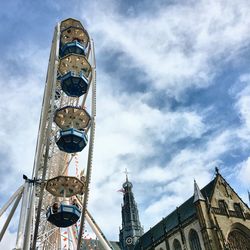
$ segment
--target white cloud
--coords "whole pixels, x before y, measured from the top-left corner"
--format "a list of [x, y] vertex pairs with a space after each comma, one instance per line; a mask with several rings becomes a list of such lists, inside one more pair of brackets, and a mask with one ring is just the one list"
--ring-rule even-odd
[[[200, 147], [183, 149], [177, 154], [164, 166], [151, 166], [144, 170], [142, 166], [136, 173], [136, 179], [137, 183], [143, 186], [137, 191], [139, 199], [146, 210], [141, 217], [146, 229], [147, 229], [156, 223], [188, 198], [192, 196], [193, 192], [193, 180], [196, 179], [200, 187], [201, 188], [211, 181], [213, 169], [221, 163], [220, 158], [222, 155], [230, 150], [234, 147], [231, 140], [231, 133], [227, 131], [223, 133], [212, 137]], [[145, 197], [145, 188], [147, 194]]]
[[245, 187], [249, 188], [250, 178], [250, 158], [249, 156], [245, 162], [244, 160], [241, 164], [240, 163], [238, 167], [239, 171], [237, 171], [237, 176], [241, 183], [243, 183]]
[[[182, 139], [195, 138], [200, 139], [208, 130], [212, 124], [204, 124], [203, 116], [195, 110], [184, 109], [173, 112], [165, 108], [159, 109], [151, 107], [147, 103], [149, 93], [117, 94], [116, 86], [123, 84], [120, 76], [111, 71], [109, 76], [104, 70], [100, 64], [98, 70], [97, 126], [93, 173], [90, 194], [89, 209], [109, 239], [117, 239], [118, 227], [121, 223], [120, 209], [119, 204], [122, 200], [118, 192], [116, 193], [124, 179], [122, 172], [126, 167], [132, 172], [130, 177], [136, 184], [134, 188], [139, 205], [148, 212], [141, 212], [142, 221], [146, 229], [165, 215], [186, 198], [192, 195], [193, 189], [193, 177], [197, 179], [201, 187], [211, 180], [211, 171], [220, 160], [220, 156], [232, 148], [231, 139], [234, 133], [228, 130], [204, 140], [201, 146], [190, 145], [173, 155], [169, 163], [161, 165], [157, 164], [145, 168], [144, 164], [147, 157], [155, 157], [157, 153], [155, 145], [163, 144], [167, 147]], [[142, 15], [131, 18], [119, 15], [115, 6], [115, 2], [105, 0], [105, 8], [110, 11], [103, 11], [101, 3], [83, 7], [85, 16], [86, 9], [91, 10], [93, 18], [89, 23], [90, 32], [95, 39], [97, 57], [105, 55], [105, 51], [122, 53], [119, 58], [119, 65], [125, 70], [141, 69], [145, 74], [137, 77], [149, 80], [153, 87], [181, 99], [182, 95], [188, 88], [205, 87], [213, 83], [213, 76], [219, 72], [213, 61], [231, 60], [244, 45], [248, 38], [249, 20], [248, 14], [249, 6], [244, 5], [243, 1], [236, 5], [227, 1], [208, 2], [201, 1], [191, 6], [187, 4], [182, 6], [164, 7], [151, 17]], [[163, 196], [157, 203], [154, 196], [157, 192]], [[148, 188], [145, 196], [145, 184]], [[106, 223], [107, 218], [113, 223]], [[174, 193], [168, 196], [170, 192]]]
[[[7, 228], [7, 229], [1, 241], [0, 242], [0, 249], [8, 250], [12, 250], [14, 248], [16, 240], [16, 233], [9, 232], [11, 231]], [[0, 221], [0, 229], [2, 230], [4, 224], [7, 218], [7, 215], [4, 214], [1, 218]]]
[[[163, 169], [159, 166], [153, 166], [146, 169], [144, 165], [146, 157], [154, 157], [157, 153], [155, 144], [163, 143], [169, 145], [181, 139], [187, 138], [200, 138], [207, 129], [203, 121], [203, 117], [194, 111], [186, 111], [184, 110], [172, 112], [166, 109], [162, 110], [149, 106], [146, 101], [149, 94], [141, 94], [129, 95], [125, 93], [118, 97], [109, 87], [110, 78], [102, 72], [99, 72], [99, 79], [105, 79], [104, 84], [98, 86], [98, 92], [97, 127], [95, 149], [93, 174], [90, 195], [89, 209], [103, 228], [109, 238], [113, 239], [117, 238], [117, 232], [114, 233], [115, 223], [118, 227], [121, 223], [120, 209], [119, 205], [122, 201], [120, 194], [116, 192], [124, 181], [124, 176], [122, 173], [126, 167], [131, 173], [130, 178], [142, 185], [147, 185], [147, 183], [164, 183], [172, 178], [176, 178], [177, 174], [176, 171]], [[148, 196], [141, 199], [141, 195], [146, 194], [144, 189], [143, 194], [137, 193], [138, 200], [143, 200], [143, 206], [151, 206], [150, 202], [146, 201]], [[107, 217], [112, 220], [114, 224], [109, 224], [105, 223]], [[149, 220], [145, 225], [147, 229], [153, 220]], [[135, 190], [143, 188], [135, 186]], [[116, 83], [119, 84], [119, 79], [116, 79]], [[174, 175], [168, 173], [173, 171]], [[150, 190], [147, 195], [151, 195]], [[106, 89], [110, 89], [107, 93]]]
[[[235, 147], [232, 141], [240, 137], [239, 130], [234, 131], [227, 129], [208, 135], [208, 131], [214, 126], [205, 122], [205, 115], [193, 108], [187, 107], [173, 111], [167, 107], [159, 108], [150, 106], [147, 101], [149, 97], [157, 99], [152, 93], [118, 93], [117, 86], [123, 84], [121, 77], [113, 72], [107, 73], [104, 68], [102, 64], [98, 69], [97, 125], [93, 172], [90, 194], [89, 209], [92, 214], [109, 239], [118, 239], [118, 227], [121, 223], [120, 206], [123, 197], [117, 192], [124, 180], [123, 172], [126, 167], [131, 173], [130, 177], [134, 184], [135, 197], [139, 204], [141, 221], [146, 230], [191, 195], [193, 191], [193, 178], [196, 178], [201, 188], [210, 181], [212, 169], [220, 162], [220, 157]], [[124, 70], [140, 69], [144, 74], [137, 76], [150, 81], [152, 88], [163, 91], [180, 100], [188, 88], [205, 87], [213, 83], [213, 78], [220, 70], [215, 61], [232, 60], [249, 39], [250, 29], [249, 5], [247, 1], [224, 1], [196, 1], [192, 6], [188, 4], [167, 6], [163, 7], [151, 16], [142, 14], [137, 17], [125, 17], [117, 13], [114, 0], [104, 7], [110, 11], [103, 11], [101, 2], [84, 6], [84, 14], [91, 9], [89, 30], [95, 39], [97, 58], [104, 55], [106, 51], [122, 53], [118, 62]], [[21, 50], [22, 46], [18, 46], [15, 52], [14, 62], [24, 67], [28, 72], [10, 77], [2, 67], [1, 74], [6, 81], [1, 81], [0, 115], [6, 119], [0, 119], [0, 151], [5, 152], [7, 147], [14, 172], [10, 179], [1, 185], [1, 192], [7, 192], [23, 180], [17, 181], [23, 171], [31, 174], [43, 89], [48, 50], [42, 51], [38, 48], [29, 45], [26, 51]], [[158, 146], [170, 148], [178, 141], [195, 139], [204, 140], [199, 144], [189, 144], [181, 149], [176, 149], [168, 161], [157, 161], [156, 157], [162, 158], [158, 151]], [[250, 102], [246, 92], [239, 100], [237, 106], [246, 128], [250, 128], [248, 107]], [[80, 167], [85, 166], [86, 152], [81, 155]], [[248, 173], [248, 160], [242, 169], [242, 175]], [[152, 165], [147, 163], [148, 158], [154, 159]]]
[[186, 89], [192, 87], [205, 87], [212, 82], [213, 76], [218, 72], [218, 68], [213, 64], [214, 61], [227, 60], [231, 59], [249, 41], [249, 27], [250, 19], [248, 14], [250, 7], [246, 1], [237, 1], [237, 4], [230, 1], [225, 1], [200, 1], [190, 4], [178, 4], [170, 6], [161, 7], [159, 11], [151, 15], [147, 14], [132, 18], [125, 15], [121, 16], [114, 8], [110, 8], [108, 12], [103, 12], [101, 7], [94, 9], [95, 17], [90, 26], [94, 36], [96, 35], [97, 39], [96, 43], [101, 49], [105, 48], [106, 50], [124, 52], [124, 59], [123, 66], [128, 69], [139, 68], [145, 72], [145, 79], [150, 80], [155, 88], [161, 89], [174, 96], [180, 99], [180, 94], [185, 92]]
[[[22, 174], [24, 173], [29, 176], [31, 175], [34, 157], [36, 141], [43, 90], [43, 83], [45, 79], [45, 75], [41, 76], [41, 72], [44, 72], [44, 63], [47, 59], [44, 57], [45, 51], [39, 50], [35, 47], [28, 46], [26, 50], [19, 51], [19, 46], [17, 46], [16, 57], [14, 60], [23, 62], [23, 72], [16, 72], [10, 75], [6, 69], [10, 65], [2, 65], [0, 69], [1, 75], [0, 85], [1, 87], [0, 112], [1, 117], [0, 122], [1, 131], [0, 134], [0, 138], [1, 142], [0, 147], [0, 152], [8, 152], [5, 157], [9, 157], [6, 161], [8, 162], [11, 175], [6, 178], [0, 178], [3, 182], [1, 188], [1, 192], [8, 190], [13, 193], [22, 182]], [[25, 64], [29, 65], [28, 68], [32, 68], [32, 71], [27, 70], [27, 66]], [[14, 63], [12, 60], [10, 63]]]
[[239, 77], [239, 81], [235, 84], [236, 86], [232, 89], [231, 93], [234, 98], [236, 99], [235, 108], [238, 113], [239, 117], [241, 121], [241, 126], [238, 130], [238, 136], [244, 141], [249, 141], [250, 139], [250, 113], [249, 109], [250, 103], [250, 75], [248, 74], [244, 74]]
[[[160, 218], [155, 219], [154, 216], [155, 215], [160, 213], [163, 214], [163, 217], [167, 215], [170, 211], [172, 211], [183, 202], [183, 198], [179, 196], [179, 197], [175, 195], [165, 195], [160, 198], [160, 200], [156, 201], [147, 208], [145, 212], [145, 215], [149, 217], [150, 216], [152, 217], [155, 224]], [[150, 220], [151, 222], [152, 220], [152, 219]]]

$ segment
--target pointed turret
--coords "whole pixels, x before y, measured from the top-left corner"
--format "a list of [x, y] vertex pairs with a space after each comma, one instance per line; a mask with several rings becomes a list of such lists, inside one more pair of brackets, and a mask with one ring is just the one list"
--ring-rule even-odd
[[123, 185], [123, 190], [124, 196], [123, 194], [122, 216], [122, 227], [120, 230], [120, 236], [119, 234], [121, 248], [125, 250], [130, 250], [134, 248], [136, 242], [140, 237], [143, 233], [143, 229], [141, 226], [140, 220], [139, 219], [139, 215], [137, 207], [132, 190], [133, 185], [132, 184], [128, 179], [128, 175], [126, 170], [126, 180], [124, 184]]
[[[194, 189], [193, 202], [196, 209], [196, 213], [200, 226], [205, 230], [201, 230], [202, 236], [204, 240], [205, 249], [213, 250], [211, 249], [217, 249], [213, 244], [210, 238], [215, 236], [214, 235], [213, 222], [209, 214], [210, 203], [209, 199], [206, 195], [204, 196], [208, 199], [205, 199], [198, 185], [194, 179]], [[207, 191], [209, 191], [208, 188]], [[204, 193], [206, 194], [206, 191]]]
[[205, 199], [200, 190], [198, 185], [194, 179], [194, 198], [193, 203], [194, 203], [201, 200], [204, 201], [205, 201]]

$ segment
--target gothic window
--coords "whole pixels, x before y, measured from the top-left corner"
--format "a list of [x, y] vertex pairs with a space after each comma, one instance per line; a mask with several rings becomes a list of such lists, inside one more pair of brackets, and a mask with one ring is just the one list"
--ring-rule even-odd
[[179, 241], [180, 240], [175, 239], [173, 243], [173, 250], [182, 250], [181, 245]]
[[224, 200], [219, 200], [218, 203], [219, 209], [220, 207], [220, 211], [222, 214], [226, 214], [226, 204]]
[[191, 250], [202, 250], [199, 239], [199, 237], [196, 231], [192, 229], [191, 228], [189, 235], [189, 242]]
[[234, 209], [237, 215], [237, 216], [241, 217], [242, 215], [242, 211], [239, 203], [234, 203]]
[[248, 236], [241, 231], [239, 230], [234, 230], [230, 232], [228, 236], [228, 242], [230, 249], [231, 250], [249, 250], [250, 248], [250, 240]]

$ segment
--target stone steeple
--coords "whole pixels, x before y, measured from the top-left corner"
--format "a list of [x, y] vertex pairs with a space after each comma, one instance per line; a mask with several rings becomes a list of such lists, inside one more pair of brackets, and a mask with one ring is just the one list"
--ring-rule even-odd
[[121, 249], [126, 250], [130, 250], [134, 248], [135, 244], [140, 237], [143, 233], [143, 229], [141, 226], [140, 220], [139, 219], [139, 215], [137, 207], [132, 190], [133, 185], [132, 184], [128, 179], [128, 175], [126, 170], [126, 180], [124, 184], [123, 185], [123, 195], [122, 216], [122, 228], [120, 229], [119, 240], [121, 248]]

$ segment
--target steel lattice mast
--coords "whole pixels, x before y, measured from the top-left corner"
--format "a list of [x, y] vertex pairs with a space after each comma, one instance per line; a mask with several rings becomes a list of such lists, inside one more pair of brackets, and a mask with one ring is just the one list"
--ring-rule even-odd
[[[80, 250], [81, 246], [85, 217], [96, 234], [105, 249], [112, 248], [87, 210], [89, 187], [91, 176], [95, 129], [96, 103], [96, 67], [94, 51], [94, 44], [88, 33], [78, 20], [70, 18], [57, 24], [54, 33], [48, 67], [40, 120], [32, 178], [25, 177], [25, 184], [21, 187], [17, 191], [0, 211], [0, 217], [14, 200], [15, 203], [0, 235], [1, 239], [21, 198], [22, 202], [16, 245], [16, 249], [60, 249], [61, 239], [60, 227], [72, 225], [68, 231], [71, 232], [71, 239], [74, 249]], [[74, 156], [83, 149], [88, 151], [86, 162], [85, 175], [67, 177], [69, 173], [68, 169]], [[72, 230], [73, 223], [81, 216], [78, 237], [73, 236]], [[55, 213], [52, 204], [60, 204]], [[71, 204], [73, 198], [78, 202]]]

